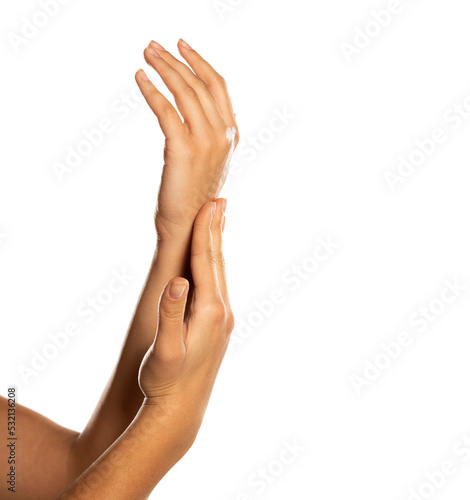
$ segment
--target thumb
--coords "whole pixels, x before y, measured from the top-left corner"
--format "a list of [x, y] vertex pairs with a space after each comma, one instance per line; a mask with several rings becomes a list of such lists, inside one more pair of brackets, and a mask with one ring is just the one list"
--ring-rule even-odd
[[157, 334], [154, 345], [154, 353], [163, 361], [169, 361], [181, 359], [185, 356], [185, 346], [183, 338], [183, 324], [189, 284], [187, 280], [183, 278], [176, 278], [169, 281], [161, 295], [159, 310], [159, 318]]

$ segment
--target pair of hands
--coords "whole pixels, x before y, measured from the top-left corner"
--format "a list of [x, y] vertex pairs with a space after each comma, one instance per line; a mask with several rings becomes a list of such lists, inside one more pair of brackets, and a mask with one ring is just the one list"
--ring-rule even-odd
[[[233, 319], [228, 298], [222, 251], [222, 234], [225, 222], [226, 200], [217, 198], [227, 175], [231, 156], [238, 141], [238, 133], [230, 99], [223, 79], [199, 54], [180, 40], [177, 47], [189, 66], [178, 60], [153, 41], [145, 51], [145, 60], [155, 69], [174, 96], [176, 108], [160, 93], [140, 69], [135, 77], [145, 98], [158, 119], [165, 137], [164, 167], [155, 220], [158, 238], [156, 251], [115, 368], [98, 404], [82, 432], [64, 428], [30, 409], [17, 404], [18, 418], [22, 423], [22, 452], [18, 457], [18, 470], [27, 471], [17, 485], [19, 498], [33, 500], [56, 498], [63, 500], [144, 499], [190, 447], [198, 432], [219, 367], [228, 345]], [[8, 468], [6, 449], [0, 454], [2, 475]], [[0, 414], [8, 411], [8, 401], [0, 396]], [[189, 293], [189, 281], [194, 282]]]
[[222, 247], [225, 200], [220, 199], [203, 205], [196, 218], [192, 239], [190, 263], [194, 286], [192, 299], [189, 305], [189, 317], [185, 322], [185, 311], [190, 283], [184, 278], [171, 279], [162, 294], [159, 306], [159, 320], [156, 338], [144, 358], [139, 372], [139, 384], [145, 396], [143, 406], [160, 418], [169, 418], [180, 428], [178, 445], [190, 446], [196, 437], [221, 363], [227, 349], [234, 321], [229, 302]]
[[224, 79], [195, 51], [180, 39], [177, 48], [192, 69], [178, 60], [157, 43], [152, 41], [143, 53], [147, 63], [156, 70], [174, 97], [183, 121], [174, 107], [150, 81], [142, 69], [137, 72], [136, 80], [146, 100], [158, 119], [165, 138], [164, 164], [155, 221], [159, 240], [169, 241], [187, 238], [192, 231], [190, 266], [194, 287], [187, 321], [184, 320], [189, 284], [185, 278], [173, 278], [165, 288], [160, 298], [158, 331], [155, 339], [143, 360], [139, 375], [139, 384], [145, 396], [144, 405], [162, 414], [176, 418], [183, 413], [193, 417], [186, 419], [187, 427], [182, 435], [192, 441], [201, 423], [217, 373], [227, 348], [234, 321], [229, 302], [222, 251], [222, 235], [225, 224], [226, 200], [217, 198], [227, 176], [231, 157], [239, 139], [237, 127], [230, 98]]

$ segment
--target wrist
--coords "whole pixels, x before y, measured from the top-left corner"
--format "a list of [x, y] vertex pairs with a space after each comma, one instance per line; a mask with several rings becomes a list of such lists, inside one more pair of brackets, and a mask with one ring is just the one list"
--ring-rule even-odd
[[191, 237], [194, 221], [196, 214], [192, 217], [189, 214], [185, 219], [178, 223], [173, 222], [166, 218], [158, 212], [155, 214], [155, 226], [158, 242], [163, 242], [174, 243], [183, 242], [189, 244]]
[[163, 439], [169, 446], [173, 450], [179, 455], [179, 459], [190, 449], [196, 438], [199, 428], [194, 418], [178, 404], [171, 404], [167, 401], [163, 402], [161, 399], [158, 403], [151, 399], [145, 398], [141, 407], [135, 419], [131, 425], [145, 429], [145, 439], [156, 437], [160, 443]]

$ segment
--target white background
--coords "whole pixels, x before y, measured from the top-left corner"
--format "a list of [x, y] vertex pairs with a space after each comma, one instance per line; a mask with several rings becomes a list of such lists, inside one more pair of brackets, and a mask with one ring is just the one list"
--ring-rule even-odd
[[[42, 10], [37, 1], [3, 2], [0, 13], [2, 77], [0, 81], [1, 137], [0, 227], [1, 391], [16, 383], [20, 402], [75, 430], [83, 429], [112, 370], [154, 249], [153, 213], [161, 170], [163, 140], [156, 119], [143, 102], [122, 104], [135, 87], [134, 72], [145, 65], [141, 52], [152, 38], [174, 53], [181, 35], [216, 67], [228, 81], [243, 140], [265, 140], [262, 152], [242, 143], [235, 160], [239, 166], [221, 195], [227, 196], [226, 257], [239, 337], [243, 322], [259, 322], [227, 355], [196, 445], [157, 487], [152, 498], [225, 500], [262, 499], [407, 499], [445, 460], [453, 461], [455, 472], [439, 490], [423, 486], [428, 498], [467, 499], [470, 492], [470, 462], [455, 452], [465, 435], [470, 434], [469, 289], [441, 311], [423, 333], [409, 322], [415, 311], [441, 296], [447, 278], [470, 286], [468, 112], [457, 120], [457, 108], [470, 94], [468, 7], [464, 1], [402, 0], [400, 13], [382, 17], [388, 26], [367, 25], [374, 39], [347, 59], [340, 44], [349, 43], [387, 2], [242, 0], [222, 13], [209, 1], [71, 1], [15, 51], [11, 33], [20, 35], [25, 23]], [[115, 127], [81, 164], [59, 181], [52, 167], [83, 139], [83, 131], [95, 128], [107, 117]], [[107, 286], [112, 270], [125, 268], [134, 279], [89, 325], [76, 312], [80, 304]], [[77, 321], [83, 329], [41, 372], [25, 381], [17, 367], [30, 366], [34, 349], [40, 350], [71, 321]], [[447, 139], [393, 191], [385, 179], [385, 172], [397, 172], [400, 155], [409, 156], [438, 127]], [[404, 330], [413, 342], [358, 395], [350, 376], [363, 376], [364, 367]], [[304, 274], [296, 291], [289, 280], [298, 265], [311, 264], [319, 236], [341, 244], [314, 272]], [[255, 303], [269, 298], [278, 289], [285, 300], [266, 317], [253, 314]], [[294, 440], [304, 449], [292, 463], [278, 467], [285, 440]], [[276, 110], [295, 115], [281, 132], [268, 132]], [[272, 474], [265, 490], [252, 484], [262, 467]]]

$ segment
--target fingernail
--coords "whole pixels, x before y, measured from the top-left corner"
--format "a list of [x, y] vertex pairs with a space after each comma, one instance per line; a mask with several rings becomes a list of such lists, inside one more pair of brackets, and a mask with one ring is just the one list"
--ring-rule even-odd
[[216, 208], [216, 204], [217, 203], [213, 202], [211, 204], [211, 219], [212, 219], [215, 213]]
[[180, 38], [179, 42], [183, 47], [187, 49], [192, 50], [192, 47], [186, 42], [182, 39]]
[[227, 205], [227, 199], [223, 199], [222, 206], [222, 210], [225, 215], [225, 213]]
[[152, 40], [150, 43], [151, 46], [156, 49], [161, 51], [165, 51], [164, 47], [158, 43]]
[[142, 68], [141, 70], [140, 68], [139, 72], [139, 76], [140, 76], [142, 80], [146, 81], [150, 81], [148, 77]]
[[224, 232], [226, 219], [225, 215], [223, 216], [222, 227], [222, 232]]
[[171, 281], [169, 293], [172, 299], [177, 299], [181, 298], [185, 290], [187, 285], [187, 281]]
[[148, 48], [149, 53], [155, 57], [160, 58], [162, 57], [152, 48]]

